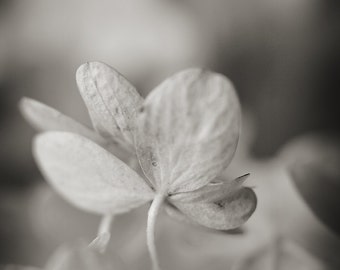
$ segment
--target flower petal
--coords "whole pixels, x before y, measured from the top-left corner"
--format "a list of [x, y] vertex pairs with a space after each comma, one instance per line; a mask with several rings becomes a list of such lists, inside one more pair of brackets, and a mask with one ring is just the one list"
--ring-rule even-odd
[[24, 97], [20, 100], [19, 104], [19, 108], [21, 112], [24, 117], [33, 127], [39, 131], [64, 131], [76, 133], [88, 138], [93, 141], [97, 142], [99, 144], [103, 145], [106, 143], [104, 138], [103, 138], [95, 132], [84, 125], [63, 114], [55, 109], [40, 102], [36, 100]]
[[93, 142], [81, 136], [75, 134], [64, 132], [48, 132], [37, 136], [34, 142], [34, 155], [39, 166], [42, 172], [51, 185], [68, 201], [81, 208], [89, 211], [103, 214], [112, 213], [112, 214], [125, 212], [141, 205], [147, 201], [152, 199], [153, 193], [140, 176], [120, 160]]
[[248, 178], [250, 174], [245, 174], [231, 181], [226, 180], [213, 183], [209, 183], [209, 184], [197, 190], [190, 192], [186, 192], [174, 194], [170, 199], [175, 200], [185, 203], [191, 203], [204, 202], [209, 203], [221, 200], [229, 196], [231, 196], [236, 192], [243, 188], [242, 185], [247, 178]]
[[115, 140], [123, 144], [129, 146], [132, 150], [135, 117], [135, 113], [142, 103], [143, 99], [132, 85], [120, 74], [112, 68], [105, 64], [97, 62], [90, 62], [79, 67], [76, 75], [78, 87], [87, 107], [95, 129], [105, 137], [111, 137]]
[[232, 85], [227, 78], [222, 75], [198, 69], [190, 69], [181, 72], [168, 79], [159, 86], [147, 97], [138, 117], [136, 142], [137, 154], [144, 172], [151, 182], [159, 189], [165, 189], [170, 193], [192, 191], [206, 185], [218, 175], [228, 166], [234, 154], [238, 142], [240, 123], [240, 109], [239, 102]]
[[21, 112], [24, 117], [33, 127], [39, 131], [63, 131], [75, 133], [83, 136], [95, 142], [112, 153], [125, 162], [131, 163], [131, 166], [137, 167], [132, 163], [135, 163], [136, 157], [132, 156], [130, 151], [118, 144], [114, 141], [106, 139], [93, 130], [69, 117], [65, 115], [53, 108], [33, 99], [27, 98], [22, 98], [19, 104], [19, 108]]
[[230, 230], [238, 227], [245, 223], [255, 210], [257, 201], [255, 194], [251, 188], [243, 187], [232, 193], [227, 195], [226, 197], [213, 202], [206, 201], [198, 202], [183, 202], [179, 200], [171, 199], [172, 204], [194, 221], [204, 226], [219, 230]]
[[[164, 208], [166, 213], [172, 218], [182, 223], [191, 225], [202, 226], [196, 222], [188, 217], [175, 207], [169, 203], [167, 203]], [[237, 234], [239, 235], [244, 233], [244, 231], [241, 226], [237, 228], [228, 230], [223, 230], [224, 233], [229, 234], [233, 234], [233, 235]]]

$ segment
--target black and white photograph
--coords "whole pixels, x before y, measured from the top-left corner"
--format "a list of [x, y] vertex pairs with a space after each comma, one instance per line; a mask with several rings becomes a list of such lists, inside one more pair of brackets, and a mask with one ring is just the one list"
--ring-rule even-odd
[[340, 270], [340, 2], [332, 0], [78, 0], [0, 0], [0, 270]]

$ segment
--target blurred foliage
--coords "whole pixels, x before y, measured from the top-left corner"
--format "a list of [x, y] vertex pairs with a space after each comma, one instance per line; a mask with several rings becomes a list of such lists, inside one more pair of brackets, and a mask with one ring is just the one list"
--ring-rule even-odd
[[285, 147], [284, 154], [287, 161], [287, 166], [296, 186], [300, 193], [314, 213], [327, 225], [339, 234], [340, 229], [340, 146], [339, 135], [306, 135], [291, 142]]
[[290, 269], [299, 270], [332, 270], [330, 269], [336, 270], [332, 267], [327, 267], [323, 262], [316, 259], [310, 254], [297, 245], [293, 242], [283, 238], [277, 238], [271, 243], [250, 255], [239, 262], [234, 266], [233, 270], [292, 270]]

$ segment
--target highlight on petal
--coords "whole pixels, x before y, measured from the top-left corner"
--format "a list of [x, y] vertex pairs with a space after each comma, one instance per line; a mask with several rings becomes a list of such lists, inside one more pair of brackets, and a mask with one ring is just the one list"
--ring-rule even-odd
[[144, 172], [150, 181], [159, 189], [165, 189], [172, 193], [191, 191], [195, 190], [209, 183], [228, 166], [235, 152], [239, 136], [240, 122], [240, 105], [233, 86], [229, 80], [223, 75], [197, 69], [189, 69], [176, 74], [168, 79], [159, 86], [146, 98], [145, 102], [138, 115], [136, 141], [137, 154]]
[[119, 142], [130, 147], [132, 150], [136, 110], [141, 106], [143, 99], [132, 85], [118, 72], [111, 67], [103, 63], [97, 62], [89, 62], [79, 67], [76, 76], [78, 87], [87, 107], [95, 129], [105, 137], [110, 137]]
[[93, 142], [81, 136], [75, 134], [64, 132], [46, 132], [36, 137], [33, 146], [34, 156], [43, 174], [48, 182], [67, 200], [77, 206], [85, 210], [102, 214], [113, 214], [125, 212], [131, 209], [139, 206], [153, 198], [153, 193], [142, 178], [134, 171], [130, 169], [127, 165], [110, 153]]
[[105, 140], [95, 132], [84, 125], [63, 114], [55, 109], [40, 102], [36, 100], [29, 98], [25, 97], [20, 100], [19, 104], [19, 108], [23, 116], [33, 127], [39, 131], [64, 131], [76, 133], [88, 138], [100, 144], [105, 144]]
[[[228, 230], [236, 228], [240, 226], [247, 221], [250, 216], [252, 215], [256, 208], [257, 201], [255, 193], [251, 188], [246, 187], [242, 187], [228, 194], [224, 198], [218, 198], [227, 191], [221, 190], [219, 194], [215, 197], [220, 199], [214, 201], [206, 200], [199, 201], [194, 200], [187, 202], [182, 201], [178, 198], [171, 198], [171, 203], [191, 219], [197, 223], [210, 228], [220, 230]], [[223, 184], [221, 184], [221, 189], [222, 188]]]

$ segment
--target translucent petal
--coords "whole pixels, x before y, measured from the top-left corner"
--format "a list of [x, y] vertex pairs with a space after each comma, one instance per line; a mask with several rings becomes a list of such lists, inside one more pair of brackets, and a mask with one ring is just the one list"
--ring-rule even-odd
[[64, 131], [79, 134], [95, 142], [112, 153], [125, 162], [133, 163], [136, 158], [131, 155], [131, 150], [127, 150], [126, 148], [112, 140], [108, 140], [103, 138], [103, 137], [93, 130], [65, 115], [55, 109], [37, 101], [29, 98], [22, 98], [19, 103], [19, 107], [21, 112], [24, 117], [33, 127], [39, 131]]
[[238, 142], [240, 123], [240, 106], [232, 84], [223, 75], [197, 69], [190, 69], [181, 72], [168, 79], [159, 86], [146, 98], [145, 102], [138, 115], [136, 140], [137, 154], [144, 172], [151, 182], [159, 189], [164, 189], [171, 193], [190, 191], [197, 189], [207, 184], [223, 171], [229, 164], [234, 154]]
[[103, 214], [108, 213], [122, 213], [139, 206], [153, 198], [153, 193], [140, 176], [120, 160], [93, 142], [81, 136], [75, 134], [64, 132], [48, 132], [37, 136], [34, 142], [34, 155], [39, 166], [42, 172], [50, 184], [67, 200], [77, 206], [85, 210]]
[[230, 230], [238, 227], [245, 223], [255, 210], [257, 201], [256, 196], [252, 189], [246, 187], [242, 187], [232, 193], [230, 193], [225, 197], [216, 201], [211, 202], [207, 201], [195, 202], [183, 202], [177, 199], [171, 198], [173, 205], [194, 221], [204, 226], [219, 230]]
[[24, 117], [33, 127], [39, 131], [64, 131], [76, 133], [88, 138], [102, 145], [106, 144], [106, 140], [92, 130], [78, 122], [69, 117], [65, 115], [53, 108], [37, 101], [33, 99], [27, 98], [22, 98], [19, 103], [19, 108], [21, 112]]
[[117, 141], [129, 145], [131, 149], [133, 145], [133, 138], [136, 109], [139, 108], [143, 101], [143, 99], [132, 85], [120, 74], [112, 68], [105, 64], [97, 62], [90, 62], [79, 67], [76, 75], [78, 87], [87, 107], [94, 126], [97, 131], [105, 137], [112, 137]]

